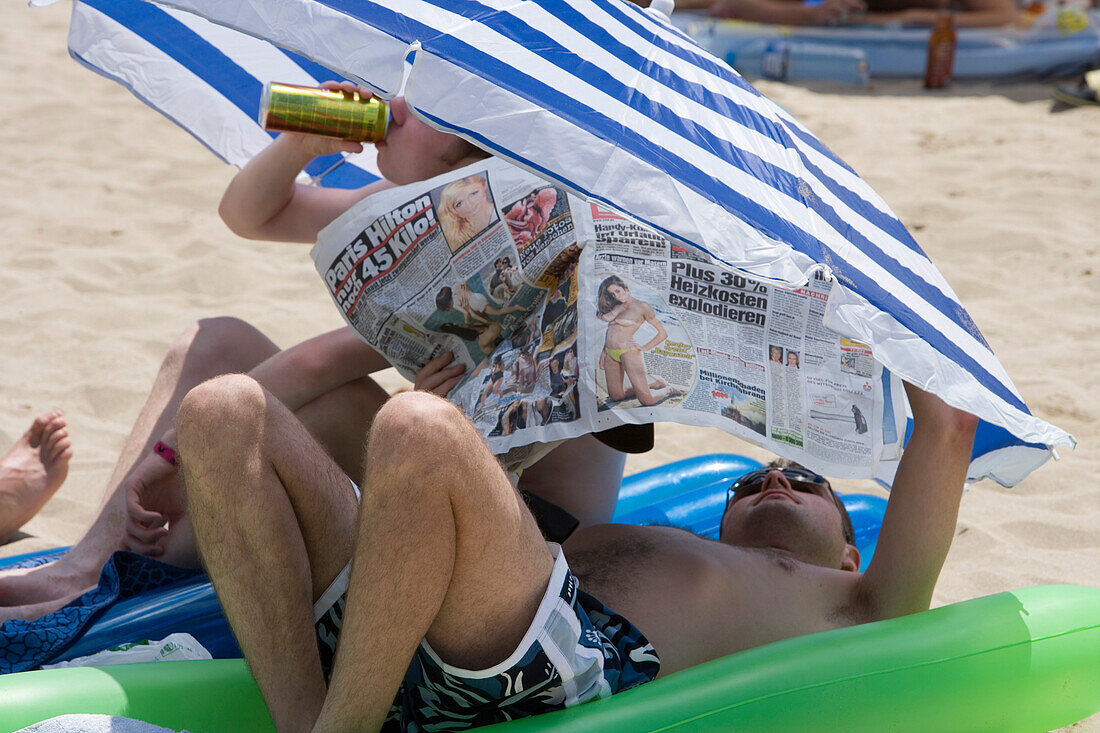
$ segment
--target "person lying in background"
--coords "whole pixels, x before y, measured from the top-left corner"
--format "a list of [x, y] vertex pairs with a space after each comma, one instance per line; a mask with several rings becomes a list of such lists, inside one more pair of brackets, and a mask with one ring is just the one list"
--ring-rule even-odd
[[[756, 22], [789, 25], [870, 25], [933, 26], [941, 8], [946, 7], [943, 0], [822, 0], [813, 4], [796, 0], [677, 0], [676, 10], [708, 11], [711, 16]], [[1021, 16], [1013, 0], [953, 0], [952, 5], [957, 27], [998, 27], [1015, 24]]]
[[[198, 567], [199, 562], [175, 462], [175, 416], [182, 398], [190, 389], [220, 374], [249, 373], [289, 409], [348, 476], [357, 476], [363, 465], [366, 431], [375, 412], [390, 397], [369, 375], [390, 365], [348, 328], [334, 330], [282, 351], [258, 329], [239, 319], [223, 317], [202, 320], [187, 328], [171, 345], [148, 397], [122, 450], [95, 519], [76, 545], [54, 562], [30, 568], [0, 571], [0, 621], [41, 618], [95, 587], [104, 564], [114, 550], [126, 550], [182, 567]], [[621, 480], [624, 455], [589, 435], [561, 445], [524, 472], [519, 487], [549, 533], [609, 519]], [[0, 462], [0, 507], [6, 507], [12, 527], [31, 518], [64, 481], [72, 448], [64, 418], [57, 410], [42, 414]], [[444, 396], [461, 378], [465, 369], [447, 351], [428, 364], [415, 385]], [[578, 488], [573, 493], [554, 490], [561, 476], [568, 476]]]
[[[93, 523], [74, 547], [54, 562], [30, 568], [0, 571], [0, 620], [39, 618], [61, 607], [96, 585], [103, 565], [114, 551], [124, 549], [185, 567], [199, 566], [175, 466], [175, 415], [181, 399], [194, 386], [223, 373], [250, 373], [269, 388], [298, 416], [338, 462], [352, 472], [358, 471], [362, 460], [362, 440], [371, 416], [389, 395], [365, 375], [390, 365], [345, 327], [282, 351], [258, 329], [236, 318], [210, 318], [191, 325], [173, 342], [159, 369], [152, 388], [121, 451]], [[29, 502], [21, 508], [24, 513], [38, 510]], [[52, 435], [62, 434], [64, 422]], [[46, 428], [59, 422], [51, 417]]]

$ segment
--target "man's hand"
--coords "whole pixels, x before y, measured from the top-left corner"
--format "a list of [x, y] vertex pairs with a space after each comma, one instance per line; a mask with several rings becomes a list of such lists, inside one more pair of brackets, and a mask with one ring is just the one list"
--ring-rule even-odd
[[121, 549], [152, 557], [160, 556], [164, 551], [162, 541], [168, 533], [166, 525], [179, 520], [185, 512], [183, 493], [179, 485], [176, 468], [158, 455], [150, 454], [138, 463], [122, 482], [126, 499], [126, 517], [124, 533], [119, 545]]
[[448, 351], [443, 353], [426, 363], [417, 374], [413, 389], [420, 391], [428, 391], [444, 398], [461, 381], [466, 369], [465, 364], [459, 363], [448, 366], [454, 359], [454, 352]]
[[[326, 136], [285, 132], [279, 136], [286, 136], [290, 145], [303, 155], [314, 157], [324, 156], [341, 152], [356, 153], [362, 152], [364, 147], [362, 142], [343, 140]], [[331, 91], [339, 91], [349, 96], [357, 93], [364, 102], [374, 98], [373, 93], [365, 87], [349, 82], [326, 81], [321, 84], [319, 88]]]

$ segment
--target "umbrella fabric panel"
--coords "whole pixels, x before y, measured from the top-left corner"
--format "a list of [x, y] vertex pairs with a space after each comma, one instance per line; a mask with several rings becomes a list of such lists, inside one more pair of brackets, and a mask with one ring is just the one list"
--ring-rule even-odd
[[881, 199], [793, 118], [674, 29], [631, 4], [556, 0], [480, 2], [404, 0], [399, 9], [373, 2], [287, 0], [276, 5], [246, 0], [172, 0], [171, 5], [195, 11], [302, 53], [389, 96], [399, 88], [406, 54], [416, 55], [406, 93], [416, 113], [434, 126], [462, 135], [589, 198], [627, 212], [668, 235], [696, 243], [725, 262], [767, 279], [799, 284], [815, 264], [826, 265], [842, 286], [846, 317], [829, 324], [842, 334], [869, 342], [889, 369], [1033, 443], [1071, 444], [1070, 436], [1030, 415], [1008, 377], [947, 284]]
[[[192, 14], [133, 0], [74, 2], [69, 38], [70, 53], [77, 61], [129, 88], [137, 97], [187, 130], [222, 160], [240, 167], [270, 143], [274, 135], [262, 129], [257, 122], [260, 95], [265, 82], [271, 80], [308, 85], [339, 76], [312, 61]], [[350, 188], [360, 187], [378, 179], [371, 152], [349, 157], [334, 155], [314, 160], [306, 171], [323, 185]]]

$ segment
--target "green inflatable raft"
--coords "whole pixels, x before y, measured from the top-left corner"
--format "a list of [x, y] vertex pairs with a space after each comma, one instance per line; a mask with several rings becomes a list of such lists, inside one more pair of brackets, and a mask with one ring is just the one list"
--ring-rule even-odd
[[[672, 731], [874, 731], [1043, 731], [1067, 725], [1100, 711], [1100, 589], [1075, 586], [1041, 586], [984, 597], [893, 620], [795, 638], [732, 655], [652, 682], [605, 700], [485, 729], [499, 733], [609, 731], [618, 733]], [[0, 677], [0, 730], [9, 731], [64, 713], [101, 713], [125, 716], [192, 733], [272, 731], [271, 721], [248, 671], [241, 660], [213, 660], [27, 672]]]

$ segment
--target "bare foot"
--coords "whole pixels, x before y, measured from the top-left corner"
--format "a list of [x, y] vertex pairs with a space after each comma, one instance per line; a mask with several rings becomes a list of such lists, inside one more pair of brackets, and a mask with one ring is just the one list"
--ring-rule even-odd
[[0, 543], [4, 542], [41, 509], [61, 485], [67, 475], [69, 462], [73, 452], [64, 417], [59, 409], [37, 416], [31, 426], [0, 461]]

